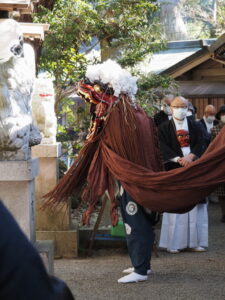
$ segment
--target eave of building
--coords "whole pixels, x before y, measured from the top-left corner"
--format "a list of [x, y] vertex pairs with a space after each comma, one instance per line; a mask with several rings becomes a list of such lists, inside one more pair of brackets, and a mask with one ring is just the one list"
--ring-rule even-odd
[[139, 63], [137, 66], [141, 73], [150, 73], [150, 72], [159, 74], [165, 70], [169, 69], [171, 67], [187, 57], [191, 56], [194, 53], [200, 49], [200, 48], [177, 49], [175, 48], [171, 49], [171, 48], [166, 49], [166, 50], [155, 53], [152, 55], [147, 57], [144, 61]]
[[193, 54], [184, 59], [179, 62], [175, 64], [171, 67], [159, 73], [162, 75], [169, 75], [174, 78], [174, 79], [188, 71], [200, 64], [206, 61], [211, 58], [211, 55], [209, 51], [208, 52], [208, 47], [204, 47], [203, 49], [199, 50]]
[[212, 53], [213, 53], [217, 50], [222, 46], [225, 44], [225, 33], [221, 35], [209, 48], [209, 52]]
[[37, 2], [38, 1], [24, 0], [0, 0], [0, 10], [5, 10], [10, 12], [13, 11], [18, 11], [22, 14], [31, 14], [33, 10], [33, 2]]
[[[175, 79], [186, 72], [203, 63], [209, 59], [211, 59], [222, 64], [225, 64], [225, 59], [224, 55], [225, 51], [225, 33], [221, 36], [211, 44], [204, 43], [203, 39], [202, 49], [199, 50], [186, 58], [182, 60], [181, 60], [170, 67], [163, 70], [163, 71], [159, 74], [164, 75], [164, 74], [169, 75]], [[213, 41], [212, 39], [211, 42]]]
[[174, 66], [178, 67], [182, 66], [179, 64], [182, 62], [188, 63], [190, 57], [193, 58], [203, 55], [201, 51], [209, 46], [216, 41], [213, 39], [206, 39], [204, 40], [193, 40], [175, 41], [171, 41], [167, 43], [167, 48], [145, 58], [143, 62], [137, 64], [137, 69], [142, 73], [146, 74], [150, 73], [163, 74], [167, 74], [174, 71]]
[[39, 39], [44, 40], [44, 36], [45, 32], [49, 30], [49, 24], [33, 23], [20, 23], [21, 27], [22, 25], [23, 34], [24, 38], [35, 39]]

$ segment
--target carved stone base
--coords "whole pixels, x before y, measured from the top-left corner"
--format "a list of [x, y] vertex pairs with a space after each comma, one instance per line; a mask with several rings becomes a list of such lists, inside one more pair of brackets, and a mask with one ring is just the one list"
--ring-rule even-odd
[[39, 157], [40, 163], [40, 169], [39, 176], [35, 179], [37, 204], [36, 217], [36, 221], [37, 225], [36, 230], [37, 240], [54, 240], [55, 258], [65, 257], [72, 258], [77, 257], [78, 253], [78, 238], [77, 231], [72, 229], [70, 225], [70, 216], [68, 206], [58, 206], [57, 210], [53, 211], [50, 209], [41, 210], [42, 198], [43, 196], [54, 188], [57, 183], [57, 171], [58, 157], [61, 151], [61, 144], [59, 143], [50, 145], [40, 144], [40, 145], [32, 147], [32, 157]]
[[61, 144], [59, 143], [50, 145], [46, 145], [42, 144], [32, 147], [32, 157], [39, 157], [39, 167], [40, 171], [38, 175], [35, 180], [36, 206], [36, 230], [43, 231], [58, 231], [66, 230], [70, 229], [70, 219], [69, 210], [67, 206], [59, 205], [55, 211], [47, 208], [43, 210], [40, 209], [43, 202], [42, 197], [49, 192], [56, 186], [58, 179], [58, 157], [61, 152]]
[[27, 161], [0, 161], [0, 198], [6, 206], [10, 211], [24, 232], [33, 243], [35, 240], [35, 208], [34, 185], [34, 179], [38, 172], [38, 159], [34, 159]]

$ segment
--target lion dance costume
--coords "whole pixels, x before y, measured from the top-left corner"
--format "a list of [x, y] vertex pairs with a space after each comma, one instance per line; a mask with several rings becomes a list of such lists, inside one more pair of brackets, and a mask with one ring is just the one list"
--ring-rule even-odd
[[[114, 62], [109, 60], [101, 64], [94, 65], [88, 67], [85, 79], [78, 84], [78, 92], [90, 105], [90, 112], [92, 117], [90, 129], [84, 146], [81, 150], [77, 159], [52, 192], [46, 195], [48, 205], [53, 206], [61, 202], [66, 202], [71, 195], [82, 192], [82, 200], [88, 202], [88, 208], [83, 217], [83, 222], [87, 224], [93, 210], [103, 194], [108, 191], [111, 202], [111, 210], [112, 224], [116, 225], [118, 220], [117, 213], [118, 200], [122, 201], [121, 207], [127, 234], [132, 232], [132, 224], [126, 221], [126, 216], [130, 217], [136, 215], [137, 211], [143, 210], [143, 214], [137, 222], [141, 222], [147, 210], [162, 212], [184, 213], [191, 209], [203, 198], [213, 191], [217, 185], [225, 181], [225, 128], [221, 132], [202, 157], [188, 166], [169, 171], [163, 171], [156, 130], [153, 121], [135, 102], [135, 94], [137, 90], [136, 79]], [[139, 257], [144, 256], [145, 261], [140, 262], [133, 253], [130, 253], [136, 272], [144, 275], [150, 267], [148, 262], [151, 254], [143, 254], [140, 247], [134, 251]], [[146, 235], [152, 236], [148, 246], [152, 243], [153, 234], [146, 231]], [[119, 190], [124, 190], [118, 198]], [[143, 223], [143, 227], [149, 226]], [[128, 244], [129, 252], [131, 248]], [[145, 219], [145, 223], [149, 221]]]
[[201, 158], [197, 160], [187, 167], [169, 171], [162, 171], [161, 159], [155, 127], [153, 122], [139, 106], [135, 104], [134, 97], [137, 89], [136, 84], [136, 79], [114, 62], [110, 60], [102, 64], [90, 66], [87, 71], [85, 80], [80, 82], [78, 86], [78, 93], [91, 104], [90, 112], [92, 116], [91, 124], [85, 145], [81, 150], [77, 159], [55, 188], [46, 196], [48, 204], [53, 206], [61, 202], [66, 202], [70, 196], [83, 190], [83, 200], [89, 201], [89, 207], [84, 216], [84, 223], [87, 223], [96, 204], [104, 193], [108, 189], [112, 205], [112, 224], [116, 225], [117, 219], [115, 211], [117, 203], [115, 193], [117, 186], [116, 182], [119, 181], [122, 186], [132, 197], [139, 204], [153, 211], [181, 213], [188, 211], [197, 204], [199, 200], [208, 195], [216, 186], [225, 181], [225, 128], [216, 138]]

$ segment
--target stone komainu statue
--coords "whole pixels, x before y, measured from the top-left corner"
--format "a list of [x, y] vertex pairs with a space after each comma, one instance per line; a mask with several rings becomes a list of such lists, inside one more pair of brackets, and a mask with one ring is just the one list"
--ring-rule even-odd
[[41, 133], [42, 137], [42, 144], [56, 144], [57, 121], [54, 108], [55, 102], [55, 96], [53, 84], [53, 81], [44, 74], [40, 74], [40, 76], [35, 80], [34, 89], [32, 97], [32, 111], [35, 125], [37, 126]]
[[37, 128], [33, 125], [32, 120], [31, 105], [30, 105], [34, 76], [34, 68], [30, 65], [28, 63], [24, 54], [24, 48], [22, 34], [20, 26], [16, 21], [9, 19], [0, 23], [0, 34], [1, 38], [0, 51], [0, 160], [26, 160], [30, 158], [30, 146], [41, 143], [41, 136]]

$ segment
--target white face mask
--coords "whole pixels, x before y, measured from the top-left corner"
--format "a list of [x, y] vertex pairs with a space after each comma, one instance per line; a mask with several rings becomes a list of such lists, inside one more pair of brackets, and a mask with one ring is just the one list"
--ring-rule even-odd
[[188, 109], [186, 108], [173, 108], [173, 115], [176, 119], [181, 120], [183, 120], [187, 115]]
[[206, 119], [207, 123], [212, 124], [215, 119], [215, 117], [213, 116], [210, 116], [206, 117]]
[[164, 113], [168, 115], [171, 115], [172, 113], [172, 111], [169, 105], [164, 105], [163, 108]]
[[193, 115], [191, 111], [188, 111], [187, 114], [187, 116], [192, 116]]
[[225, 115], [224, 115], [220, 117], [221, 122], [224, 123], [225, 123]]

